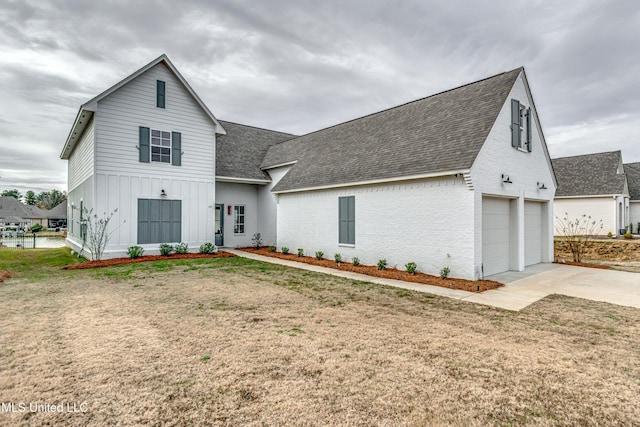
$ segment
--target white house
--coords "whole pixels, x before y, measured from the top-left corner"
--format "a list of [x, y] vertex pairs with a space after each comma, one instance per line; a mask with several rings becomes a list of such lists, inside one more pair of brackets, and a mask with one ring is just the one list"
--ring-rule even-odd
[[629, 194], [629, 223], [634, 228], [630, 231], [640, 234], [640, 162], [630, 163], [624, 164], [624, 169], [627, 179]]
[[118, 228], [105, 256], [122, 255], [128, 246], [138, 244], [153, 252], [160, 242], [186, 241], [193, 248], [208, 240], [226, 246], [248, 246], [254, 233], [261, 232], [264, 243], [303, 249], [308, 255], [322, 250], [327, 258], [339, 252], [347, 261], [356, 256], [367, 265], [386, 258], [389, 265], [401, 267], [413, 260], [421, 271], [434, 274], [448, 266], [453, 277], [476, 279], [508, 270], [523, 270], [526, 266], [553, 260], [553, 199], [557, 183], [523, 67], [486, 79], [299, 137], [215, 119], [164, 55], [82, 106], [61, 157], [69, 160], [69, 245], [79, 249], [83, 240], [79, 206], [93, 208], [100, 213], [118, 209], [112, 225]]
[[602, 220], [603, 228], [596, 231], [601, 234], [611, 233], [616, 235], [625, 229], [629, 224], [629, 190], [621, 153], [620, 151], [613, 151], [553, 159], [552, 162], [558, 182], [558, 187], [555, 198], [554, 205], [555, 224], [556, 234], [560, 234], [561, 220], [568, 214], [569, 219], [579, 218], [583, 215], [589, 216], [596, 221]]

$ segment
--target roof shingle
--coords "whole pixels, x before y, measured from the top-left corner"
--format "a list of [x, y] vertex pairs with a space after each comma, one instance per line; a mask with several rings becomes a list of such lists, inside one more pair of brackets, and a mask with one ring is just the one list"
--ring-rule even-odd
[[584, 196], [589, 195], [612, 195], [624, 193], [625, 175], [617, 173], [621, 162], [621, 151], [607, 152], [552, 159], [552, 163], [558, 183], [556, 197]]
[[295, 137], [295, 135], [248, 126], [224, 121], [219, 121], [228, 133], [223, 136], [218, 136], [216, 147], [216, 176], [261, 180], [270, 179], [268, 175], [260, 169], [260, 165], [269, 147], [273, 145]]
[[298, 160], [272, 191], [284, 191], [425, 174], [466, 169], [471, 167], [517, 78], [524, 69], [519, 68], [489, 78], [309, 134], [270, 147], [262, 164], [263, 168]]
[[631, 200], [640, 200], [640, 161], [635, 163], [630, 163], [624, 164], [624, 169], [627, 179], [628, 187]]

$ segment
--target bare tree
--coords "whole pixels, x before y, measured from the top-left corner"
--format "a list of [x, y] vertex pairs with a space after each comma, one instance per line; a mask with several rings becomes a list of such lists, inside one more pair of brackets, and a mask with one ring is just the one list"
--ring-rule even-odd
[[556, 234], [560, 236], [560, 240], [564, 242], [568, 245], [573, 257], [573, 262], [581, 262], [589, 243], [603, 228], [603, 220], [593, 220], [591, 216], [584, 214], [580, 217], [573, 219], [569, 217], [568, 213], [565, 213], [562, 219], [556, 216]]
[[[109, 223], [117, 211], [117, 209], [107, 215], [105, 212], [102, 217], [98, 217], [98, 215], [93, 213], [93, 209], [84, 208], [85, 221], [86, 227], [86, 234], [83, 240], [83, 250], [85, 242], [93, 260], [101, 260], [105, 249], [112, 235], [119, 227], [119, 226], [109, 232], [108, 227]], [[127, 221], [124, 219], [123, 224]]]

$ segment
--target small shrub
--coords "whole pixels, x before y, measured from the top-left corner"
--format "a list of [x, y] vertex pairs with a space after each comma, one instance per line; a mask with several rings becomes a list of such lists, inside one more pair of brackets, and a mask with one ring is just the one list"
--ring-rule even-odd
[[289, 252], [289, 248], [287, 247], [282, 247], [281, 251], [282, 251], [283, 254], [288, 254]]
[[324, 253], [321, 251], [316, 251], [315, 253], [315, 257], [317, 260], [321, 260], [323, 257]]
[[300, 257], [304, 256], [304, 249], [302, 248], [298, 248], [297, 251], [298, 257]]
[[406, 269], [406, 271], [410, 274], [415, 274], [417, 268], [417, 264], [414, 262], [409, 262], [409, 263], [405, 265]]
[[213, 243], [208, 242], [203, 244], [202, 244], [199, 249], [199, 253], [204, 254], [210, 254], [216, 252], [217, 248]]
[[184, 242], [178, 243], [180, 244], [175, 245], [174, 249], [176, 254], [184, 254], [188, 253], [188, 244]]
[[378, 261], [377, 266], [378, 270], [385, 270], [387, 266], [387, 261], [386, 259], [382, 259]]
[[144, 249], [140, 246], [130, 246], [127, 251], [127, 255], [131, 258], [134, 259], [138, 258], [142, 256], [144, 252]]
[[257, 249], [259, 249], [262, 245], [261, 233], [255, 233], [252, 238], [253, 246]]
[[174, 248], [171, 244], [163, 243], [160, 246], [160, 254], [164, 256], [170, 256], [173, 251], [174, 251]]
[[613, 238], [613, 233], [611, 232], [610, 232], [606, 235], [611, 238], [612, 236]]
[[270, 245], [268, 248], [268, 252], [275, 252], [276, 248], [274, 245]]
[[342, 258], [341, 254], [337, 253], [335, 255], [334, 253], [334, 258], [336, 263], [339, 264], [342, 262]]
[[450, 268], [448, 267], [444, 267], [440, 272], [440, 277], [443, 279], [447, 279], [450, 273]]
[[356, 266], [360, 264], [360, 261], [358, 257], [353, 257], [352, 262], [353, 265]]
[[633, 237], [632, 233], [626, 233], [622, 236], [626, 239], [633, 239]]

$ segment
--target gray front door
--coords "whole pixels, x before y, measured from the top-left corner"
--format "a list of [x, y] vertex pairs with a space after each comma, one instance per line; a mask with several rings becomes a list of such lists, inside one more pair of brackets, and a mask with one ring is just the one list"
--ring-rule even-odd
[[215, 245], [221, 247], [219, 246], [223, 246], [223, 227], [224, 217], [223, 213], [224, 205], [220, 204], [216, 204], [215, 213]]

